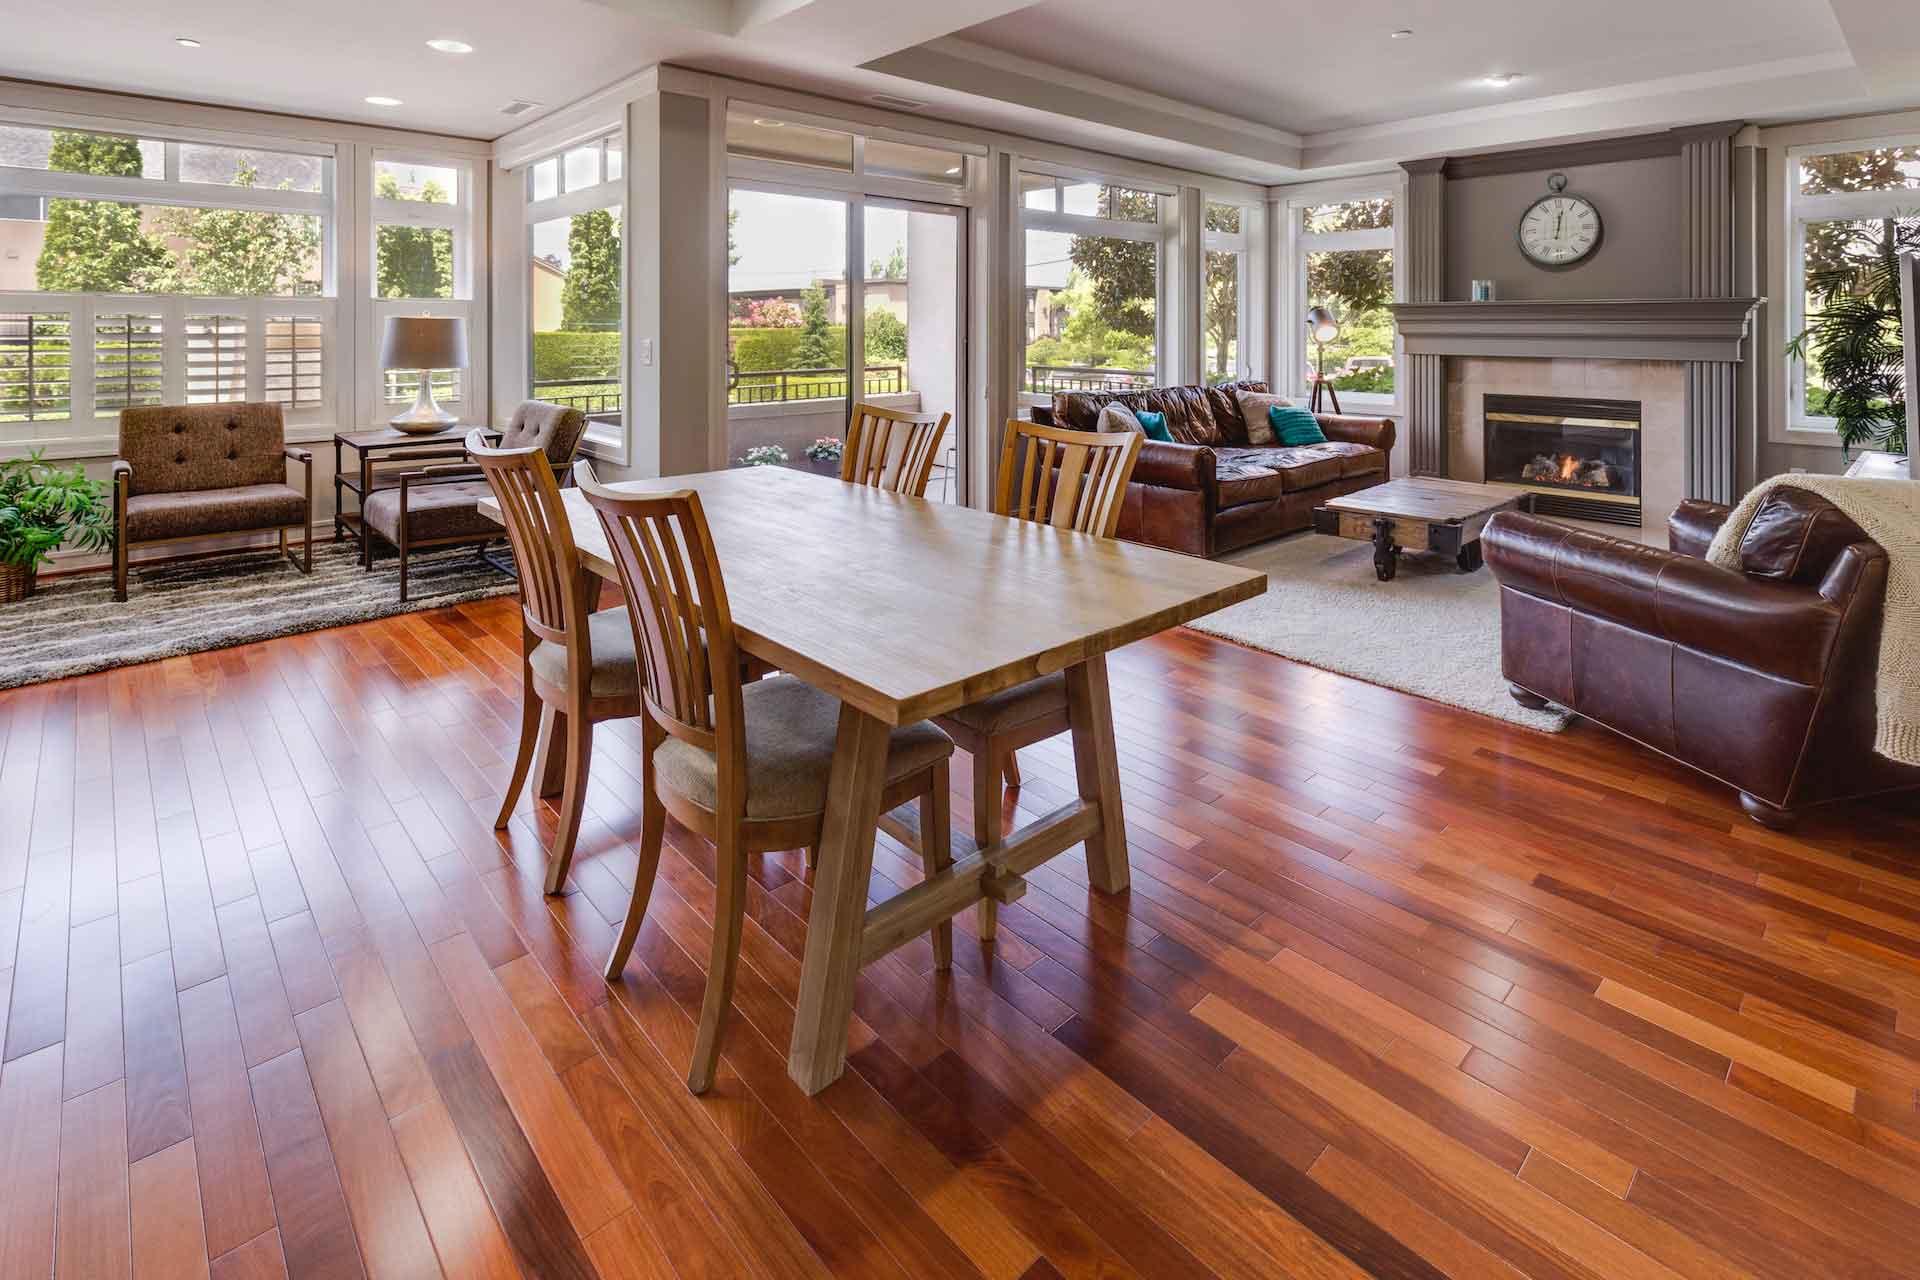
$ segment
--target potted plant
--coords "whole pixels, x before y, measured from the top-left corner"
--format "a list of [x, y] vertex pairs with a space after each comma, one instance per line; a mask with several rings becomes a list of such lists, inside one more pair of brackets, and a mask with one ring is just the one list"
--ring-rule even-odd
[[1807, 293], [1819, 310], [1808, 315], [1808, 327], [1789, 344], [1789, 353], [1818, 373], [1820, 386], [1809, 385], [1807, 412], [1830, 417], [1847, 452], [1863, 445], [1896, 453], [1907, 453], [1905, 400], [1915, 389], [1905, 387], [1898, 261], [1900, 254], [1920, 250], [1920, 214], [1905, 213], [1871, 220], [1816, 223], [1809, 226]]
[[819, 437], [805, 448], [805, 454], [812, 468], [816, 473], [835, 478], [840, 474], [844, 445], [840, 437]]
[[763, 466], [784, 466], [789, 463], [790, 457], [786, 450], [778, 445], [767, 444], [749, 447], [740, 459], [740, 465], [748, 467]]
[[104, 485], [88, 479], [78, 463], [66, 471], [45, 462], [38, 450], [28, 456], [0, 462], [0, 604], [23, 600], [33, 591], [38, 569], [61, 546], [69, 541], [82, 550], [101, 551], [113, 546], [114, 531], [111, 511], [103, 504]]

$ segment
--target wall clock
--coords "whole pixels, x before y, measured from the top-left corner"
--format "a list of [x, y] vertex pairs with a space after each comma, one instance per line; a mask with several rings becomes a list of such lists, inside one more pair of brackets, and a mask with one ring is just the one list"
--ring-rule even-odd
[[1553, 173], [1549, 179], [1550, 193], [1533, 202], [1521, 217], [1518, 230], [1519, 247], [1526, 258], [1536, 266], [1551, 270], [1569, 269], [1585, 261], [1599, 246], [1603, 233], [1603, 224], [1598, 210], [1590, 199], [1566, 191], [1567, 179], [1563, 173]]

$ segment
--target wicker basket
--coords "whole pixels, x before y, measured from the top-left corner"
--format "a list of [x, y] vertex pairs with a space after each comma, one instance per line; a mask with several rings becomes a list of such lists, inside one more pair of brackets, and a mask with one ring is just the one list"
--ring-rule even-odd
[[35, 567], [10, 564], [0, 564], [0, 603], [12, 603], [22, 601], [32, 594], [36, 581], [36, 571]]

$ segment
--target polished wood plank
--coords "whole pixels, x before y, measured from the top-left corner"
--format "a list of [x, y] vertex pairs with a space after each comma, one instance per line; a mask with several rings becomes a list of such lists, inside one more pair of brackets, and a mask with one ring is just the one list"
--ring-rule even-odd
[[0, 1276], [45, 1276], [51, 1274], [55, 1253], [56, 1200], [61, 1132], [63, 1125], [61, 1100], [62, 1050], [58, 1043], [0, 1066], [0, 1173], [5, 1179], [5, 1195], [0, 1197]]
[[193, 1139], [187, 1139], [135, 1162], [129, 1170], [131, 1244], [134, 1274], [142, 1280], [204, 1280], [209, 1274]]
[[194, 1142], [207, 1244], [211, 1257], [224, 1254], [274, 1227], [275, 1220], [262, 1144], [255, 1115], [248, 1070], [227, 982], [222, 976], [180, 993], [181, 1031], [186, 1052]]
[[191, 1137], [192, 1129], [186, 1062], [170, 952], [162, 952], [123, 966], [121, 973], [129, 1157], [136, 1162]]
[[124, 1082], [116, 1081], [64, 1103], [61, 1123], [57, 1257], [61, 1274], [111, 1280], [130, 1276], [129, 1195]]

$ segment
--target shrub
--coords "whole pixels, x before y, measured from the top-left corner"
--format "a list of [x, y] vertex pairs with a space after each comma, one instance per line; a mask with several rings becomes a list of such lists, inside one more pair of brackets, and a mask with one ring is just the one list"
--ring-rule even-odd
[[[800, 368], [799, 349], [804, 336], [803, 331], [797, 328], [736, 328], [730, 330], [732, 357], [737, 368], [744, 372]], [[842, 324], [828, 327], [829, 338], [834, 350], [840, 354], [839, 361], [843, 366], [846, 347], [845, 328]]]
[[616, 376], [619, 370], [621, 334], [616, 331], [563, 330], [534, 333], [533, 338], [533, 379], [539, 382], [569, 379], [582, 380]]

